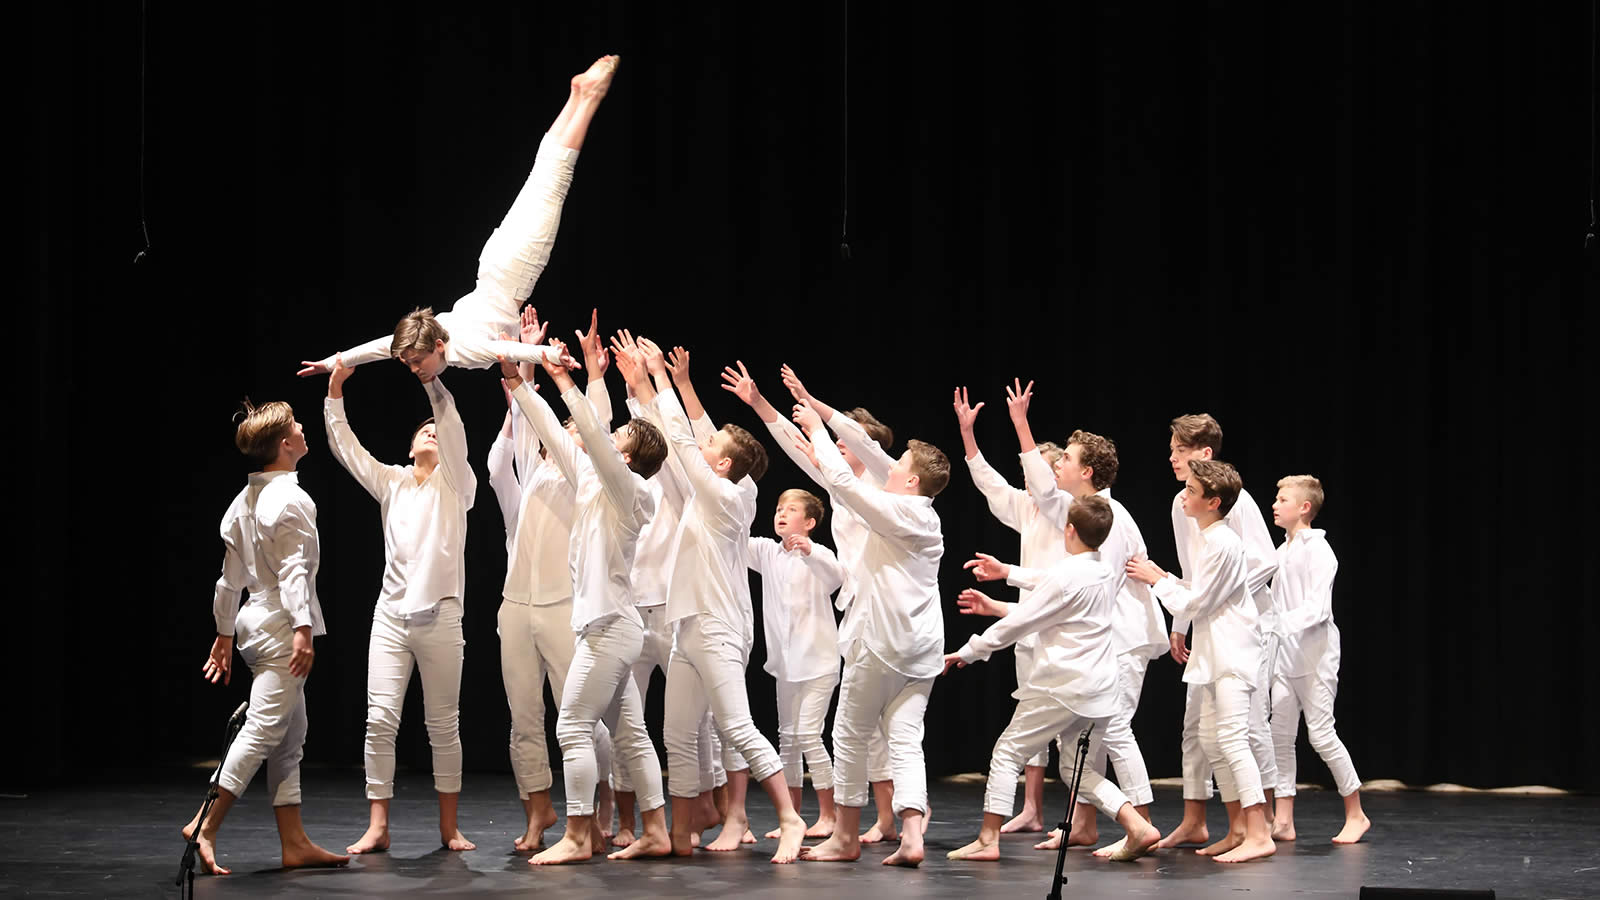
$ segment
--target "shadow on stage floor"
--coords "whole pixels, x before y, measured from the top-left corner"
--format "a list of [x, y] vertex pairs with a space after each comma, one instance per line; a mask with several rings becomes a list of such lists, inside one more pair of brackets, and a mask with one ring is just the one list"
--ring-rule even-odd
[[[928, 835], [928, 861], [917, 871], [879, 866], [892, 847], [866, 846], [860, 863], [770, 866], [771, 840], [728, 854], [701, 852], [686, 860], [622, 863], [604, 861], [535, 870], [510, 847], [522, 814], [510, 776], [469, 774], [461, 801], [461, 829], [480, 849], [457, 854], [438, 849], [435, 798], [427, 774], [401, 774], [394, 803], [392, 851], [357, 859], [346, 869], [288, 872], [279, 869], [273, 820], [260, 781], [231, 812], [221, 840], [222, 861], [234, 875], [197, 878], [197, 897], [303, 896], [366, 897], [489, 895], [551, 890], [563, 898], [616, 896], [707, 898], [750, 895], [804, 898], [1045, 897], [1055, 856], [1031, 849], [1034, 836], [1007, 836], [999, 863], [955, 863], [944, 854], [975, 837], [981, 809], [982, 785], [936, 782], [933, 787], [934, 822]], [[1372, 793], [1363, 799], [1375, 827], [1361, 845], [1334, 848], [1328, 841], [1343, 819], [1336, 794], [1302, 793], [1296, 812], [1301, 841], [1281, 844], [1271, 860], [1235, 866], [1220, 865], [1186, 850], [1162, 851], [1129, 865], [1104, 862], [1081, 850], [1069, 854], [1064, 896], [1078, 898], [1121, 896], [1211, 897], [1356, 896], [1361, 886], [1495, 890], [1500, 897], [1600, 897], [1600, 798]], [[124, 778], [96, 788], [60, 788], [0, 799], [0, 821], [11, 838], [0, 852], [0, 896], [176, 896], [173, 880], [184, 847], [176, 829], [194, 813], [207, 773], [191, 769]], [[360, 772], [311, 769], [304, 774], [306, 830], [327, 848], [340, 850], [364, 830], [366, 811]], [[1153, 809], [1156, 826], [1169, 829], [1181, 815], [1181, 798], [1176, 790], [1158, 789]], [[764, 797], [753, 793], [749, 805], [757, 835], [775, 823]], [[1216, 835], [1226, 827], [1220, 804], [1212, 804], [1210, 827]], [[1051, 783], [1046, 792], [1059, 818], [1063, 788]], [[1101, 818], [1101, 836], [1114, 840], [1117, 826]], [[807, 792], [808, 818], [814, 818], [814, 798]]]

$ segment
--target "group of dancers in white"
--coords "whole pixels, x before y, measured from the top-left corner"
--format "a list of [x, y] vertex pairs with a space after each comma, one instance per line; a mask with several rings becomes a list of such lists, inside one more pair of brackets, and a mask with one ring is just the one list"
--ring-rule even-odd
[[[528, 823], [514, 845], [538, 865], [584, 860], [613, 846], [612, 859], [692, 854], [703, 830], [722, 825], [703, 849], [730, 850], [755, 841], [744, 806], [749, 781], [758, 783], [777, 813], [775, 862], [858, 860], [862, 843], [899, 840], [885, 865], [920, 865], [929, 810], [922, 744], [925, 712], [936, 678], [1015, 645], [1017, 710], [993, 748], [979, 836], [950, 859], [997, 860], [1002, 832], [1043, 830], [1041, 789], [1050, 740], [1069, 768], [1076, 736], [1093, 726], [1073, 827], [1037, 846], [1098, 843], [1097, 810], [1116, 820], [1126, 834], [1095, 854], [1118, 861], [1185, 844], [1223, 863], [1261, 858], [1294, 834], [1295, 738], [1303, 714], [1311, 743], [1333, 772], [1347, 815], [1335, 843], [1357, 842], [1367, 830], [1356, 773], [1332, 723], [1340, 644], [1330, 611], [1336, 559], [1316, 519], [1324, 494], [1312, 476], [1282, 478], [1271, 511], [1286, 540], [1275, 551], [1260, 510], [1219, 452], [1222, 428], [1207, 414], [1172, 420], [1171, 469], [1183, 487], [1171, 505], [1179, 568], [1171, 574], [1150, 561], [1137, 523], [1109, 492], [1119, 469], [1113, 441], [1077, 430], [1061, 445], [1034, 442], [1028, 419], [1033, 383], [1006, 389], [1026, 486], [1013, 488], [987, 463], [972, 434], [980, 409], [958, 388], [953, 402], [969, 472], [997, 519], [1021, 535], [1016, 565], [979, 552], [966, 566], [979, 582], [1004, 581], [1020, 590], [1015, 604], [967, 588], [955, 599], [959, 613], [997, 618], [955, 652], [946, 654], [939, 568], [945, 549], [934, 501], [951, 477], [946, 454], [917, 439], [895, 458], [891, 430], [862, 408], [841, 412], [811, 394], [790, 366], [780, 372], [794, 409], [782, 416], [741, 363], [722, 369], [722, 386], [749, 406], [781, 449], [822, 491], [792, 488], [778, 495], [770, 537], [753, 536], [767, 451], [748, 429], [711, 423], [690, 380], [689, 353], [620, 331], [606, 346], [594, 312], [574, 356], [525, 303], [550, 254], [578, 153], [619, 61], [608, 55], [572, 80], [570, 98], [543, 139], [529, 179], [481, 253], [476, 286], [447, 312], [412, 311], [389, 336], [302, 366], [300, 376], [328, 375], [325, 421], [332, 454], [381, 505], [386, 560], [369, 643], [365, 764], [370, 823], [346, 854], [387, 850], [397, 730], [413, 665], [420, 673], [443, 847], [473, 850], [456, 817], [463, 768], [458, 723], [467, 514], [478, 490], [462, 421], [440, 377], [447, 367], [499, 368], [509, 410], [488, 459], [489, 481], [506, 524], [507, 569], [498, 620], [503, 678], [511, 717], [510, 759]], [[265, 759], [285, 867], [343, 864], [349, 858], [313, 844], [300, 821], [299, 765], [307, 722], [303, 690], [324, 625], [315, 585], [320, 553], [315, 505], [295, 478], [309, 445], [288, 404], [247, 405], [235, 443], [258, 466], [221, 523], [226, 552], [213, 607], [218, 632], [202, 671], [210, 682], [229, 681], [235, 648], [253, 673], [247, 721], [219, 769], [215, 806], [185, 826], [207, 870], [220, 873], [215, 840], [228, 811]], [[1149, 660], [1168, 652], [1184, 666], [1183, 820], [1164, 837], [1150, 821], [1151, 785], [1131, 726]], [[397, 357], [421, 380], [435, 414], [413, 433], [408, 466], [381, 464], [358, 440], [345, 410], [345, 387], [356, 365]], [[767, 668], [776, 681], [780, 739], [776, 749], [752, 721], [744, 673], [755, 638], [748, 570], [759, 573]], [[566, 807], [565, 834], [546, 848], [543, 833], [556, 824], [543, 697], [545, 680], [560, 703], [557, 725]], [[666, 781], [645, 724], [645, 691], [654, 668], [664, 669]], [[1228, 813], [1228, 834], [1210, 843], [1205, 814], [1213, 776]], [[605, 376], [614, 367], [626, 382], [629, 419], [617, 429]], [[798, 812], [808, 767], [820, 814], [809, 828]], [[570, 415], [564, 423], [534, 383], [541, 368]], [[821, 731], [836, 688], [839, 694], [830, 756]], [[810, 537], [829, 514], [834, 549]], [[863, 834], [860, 814], [871, 796], [878, 820]], [[1013, 817], [1018, 777], [1025, 777], [1024, 808]]]

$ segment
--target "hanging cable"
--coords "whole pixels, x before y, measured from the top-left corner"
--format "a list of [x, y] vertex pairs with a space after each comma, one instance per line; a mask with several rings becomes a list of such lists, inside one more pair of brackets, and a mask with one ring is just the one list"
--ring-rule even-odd
[[147, 114], [146, 110], [147, 96], [147, 28], [148, 0], [142, 0], [141, 5], [140, 30], [140, 129], [139, 152], [139, 211], [141, 231], [145, 247], [137, 253], [133, 260], [134, 265], [146, 259], [151, 248], [146, 213], [146, 126]]
[[1586, 251], [1591, 247], [1596, 237], [1596, 160], [1600, 155], [1600, 149], [1596, 143], [1596, 111], [1600, 94], [1596, 84], [1596, 63], [1597, 33], [1600, 33], [1600, 16], [1596, 15], [1600, 7], [1600, 0], [1591, 0], [1591, 115], [1590, 194], [1589, 203], [1591, 218], [1584, 241], [1584, 247]]
[[851, 259], [851, 250], [848, 239], [849, 169], [849, 0], [844, 0], [843, 9], [842, 57], [843, 63], [843, 84], [841, 104], [842, 112], [841, 128], [842, 134], [842, 152], [841, 169], [842, 173], [841, 202], [842, 212], [840, 254], [842, 259], [847, 260]]

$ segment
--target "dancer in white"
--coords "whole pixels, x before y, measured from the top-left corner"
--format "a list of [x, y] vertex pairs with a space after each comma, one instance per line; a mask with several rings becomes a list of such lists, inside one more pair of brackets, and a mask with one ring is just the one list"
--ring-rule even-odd
[[[1246, 561], [1247, 583], [1265, 642], [1256, 681], [1270, 683], [1272, 603], [1266, 586], [1275, 565], [1273, 544], [1261, 511], [1247, 490], [1241, 488], [1239, 499], [1223, 518], [1243, 543]], [[1205, 806], [1212, 793], [1209, 762], [1199, 740], [1199, 698], [1192, 684], [1186, 691], [1182, 744], [1184, 809], [1182, 821], [1162, 840], [1161, 848], [1209, 842]], [[1189, 460], [1213, 460], [1220, 452], [1222, 437], [1221, 425], [1209, 414], [1177, 416], [1170, 424], [1169, 461], [1177, 481], [1187, 483]], [[1253, 694], [1249, 718], [1249, 745], [1264, 779], [1269, 823], [1272, 817], [1273, 791], [1276, 781], [1276, 760], [1268, 720], [1270, 697], [1260, 690]], [[1172, 503], [1171, 520], [1182, 579], [1191, 579], [1200, 535], [1195, 519], [1184, 513], [1185, 489], [1181, 488]], [[1190, 626], [1187, 620], [1175, 616], [1169, 639], [1173, 659], [1182, 665], [1190, 655], [1185, 638]]]
[[[643, 828], [638, 840], [609, 856], [614, 860], [670, 854], [658, 761], [644, 725], [642, 703], [629, 671], [642, 649], [643, 627], [633, 601], [631, 577], [639, 533], [654, 511], [645, 478], [655, 474], [666, 454], [665, 441], [651, 424], [636, 419], [608, 435], [560, 358], [544, 363], [572, 416], [579, 436], [576, 440], [564, 430], [547, 403], [524, 384], [512, 362], [501, 360], [501, 369], [513, 398], [576, 493], [574, 524], [568, 556], [574, 591], [571, 625], [578, 638], [563, 693], [556, 734], [562, 749], [567, 812], [566, 833], [558, 843], [529, 860], [535, 865], [560, 864], [588, 858], [605, 843], [595, 819], [594, 797], [599, 778], [595, 758], [595, 724], [604, 718], [611, 726], [615, 763], [627, 766], [638, 790]], [[551, 346], [564, 353], [564, 344], [553, 340]]]
[[[1028, 491], [1013, 487], [989, 464], [978, 447], [973, 428], [978, 413], [986, 403], [980, 401], [976, 406], [969, 404], [966, 387], [955, 389], [953, 403], [968, 468], [974, 484], [986, 499], [990, 512], [1002, 523], [1020, 535], [1019, 567], [1045, 570], [1065, 557], [1060, 528], [1040, 514], [1039, 507]], [[1044, 773], [1048, 760], [1048, 746], [1026, 761], [1024, 768], [1025, 783], [1023, 808], [1015, 817], [1001, 826], [1001, 833], [1043, 831], [1042, 804]], [[1030, 633], [1019, 638], [1013, 647], [1016, 679], [1020, 691], [1032, 669], [1038, 633]], [[1061, 447], [1044, 441], [1036, 447], [1046, 466], [1053, 470], [1061, 455]], [[960, 610], [965, 615], [976, 611], [964, 604]], [[1018, 602], [1027, 598], [1029, 591], [1021, 589]]]
[[613, 55], [597, 59], [588, 70], [572, 79], [569, 99], [542, 139], [531, 174], [498, 229], [490, 236], [481, 253], [474, 291], [458, 299], [451, 310], [440, 313], [418, 308], [400, 320], [391, 337], [377, 338], [324, 359], [302, 361], [301, 377], [330, 372], [338, 361], [349, 367], [396, 357], [419, 376], [436, 377], [445, 367], [490, 368], [501, 357], [520, 362], [541, 362], [554, 358], [549, 347], [522, 344], [504, 337], [517, 332], [521, 304], [529, 297], [551, 254], [576, 161], [593, 118], [607, 92], [621, 58]]
[[[218, 795], [202, 824], [198, 814], [181, 830], [185, 839], [197, 839], [200, 865], [219, 876], [231, 873], [217, 863], [216, 844], [219, 829], [235, 800], [242, 795], [263, 761], [268, 765], [268, 787], [280, 840], [284, 868], [343, 865], [349, 857], [332, 853], [311, 842], [302, 823], [299, 767], [308, 723], [303, 688], [314, 661], [313, 638], [326, 633], [315, 585], [320, 556], [315, 504], [299, 485], [295, 467], [308, 451], [303, 431], [287, 402], [272, 402], [256, 407], [246, 401], [243, 418], [236, 430], [236, 447], [262, 469], [250, 475], [246, 486], [232, 501], [219, 529], [226, 548], [222, 573], [216, 585], [213, 610], [217, 634], [201, 672], [210, 683], [230, 683], [235, 645], [253, 674], [247, 718], [229, 750], [217, 777]], [[245, 590], [251, 597], [240, 606]]]
[[324, 410], [329, 441], [335, 457], [380, 505], [385, 547], [385, 564], [369, 642], [365, 763], [370, 812], [368, 829], [347, 851], [357, 854], [386, 850], [389, 846], [389, 809], [394, 790], [395, 740], [413, 665], [420, 671], [439, 807], [441, 844], [451, 850], [473, 850], [476, 846], [460, 832], [457, 821], [457, 805], [462, 782], [462, 754], [458, 728], [461, 670], [465, 644], [462, 629], [464, 569], [462, 564], [468, 513], [474, 502], [477, 481], [469, 464], [465, 430], [450, 393], [435, 376], [420, 376], [435, 414], [414, 432], [409, 453], [414, 466], [384, 465], [362, 446], [347, 421], [343, 387], [353, 370], [336, 361], [330, 377]]
[[[842, 572], [835, 553], [809, 536], [825, 515], [822, 500], [809, 492], [792, 488], [779, 496], [773, 526], [778, 539], [750, 537], [748, 555], [750, 568], [761, 575], [762, 610], [767, 652], [766, 671], [776, 679], [781, 758], [796, 810], [801, 808], [804, 766], [809, 765], [819, 804], [819, 820], [805, 832], [808, 837], [831, 837], [835, 822], [832, 761], [821, 735], [832, 696], [839, 683], [840, 659], [831, 595], [842, 585]], [[767, 838], [780, 836], [775, 829]]]
[[[1012, 814], [1016, 780], [1024, 761], [1058, 734], [1064, 747], [1085, 728], [1092, 726], [1089, 755], [1093, 760], [1111, 715], [1119, 708], [1117, 662], [1113, 634], [1119, 582], [1123, 579], [1095, 551], [1114, 529], [1114, 516], [1109, 499], [1087, 494], [1071, 504], [1062, 540], [1068, 557], [1045, 572], [1020, 570], [981, 554], [967, 565], [981, 581], [1002, 580], [1032, 589], [1018, 604], [1003, 604], [1005, 615], [982, 634], [970, 638], [960, 651], [944, 656], [944, 670], [981, 661], [1027, 633], [1042, 633], [1033, 667], [1019, 693], [1014, 717], [995, 745], [986, 790], [983, 825], [977, 840], [948, 854], [950, 859], [997, 861], [1002, 823]], [[1084, 769], [1081, 789], [1101, 810], [1121, 823], [1128, 833], [1109, 858], [1118, 861], [1135, 860], [1153, 848], [1160, 836], [1121, 791], [1092, 766]], [[980, 592], [967, 589], [962, 596], [969, 605], [1002, 606]]]
[[[708, 707], [725, 746], [733, 748], [768, 795], [778, 815], [781, 836], [772, 863], [790, 863], [796, 858], [806, 828], [795, 810], [777, 752], [755, 726], [749, 710], [744, 672], [753, 638], [753, 620], [745, 561], [755, 493], [739, 485], [766, 452], [749, 432], [728, 424], [703, 440], [697, 440], [674, 391], [657, 391], [646, 370], [665, 371], [658, 348], [641, 338], [639, 347], [616, 345], [618, 364], [643, 406], [654, 404], [694, 492], [685, 507], [669, 581], [668, 617], [675, 627], [674, 647], [668, 672], [664, 729], [673, 802], [672, 846], [678, 856], [692, 853], [690, 831], [699, 792], [699, 725]], [[729, 793], [729, 817], [719, 838], [741, 836], [745, 829], [734, 819], [737, 799]]]
[[1279, 644], [1272, 689], [1274, 744], [1279, 760], [1274, 840], [1296, 840], [1294, 809], [1296, 789], [1295, 739], [1303, 711], [1310, 743], [1329, 768], [1344, 803], [1345, 823], [1331, 841], [1336, 844], [1358, 843], [1372, 824], [1361, 807], [1359, 778], [1348, 753], [1334, 726], [1334, 708], [1340, 659], [1340, 636], [1332, 615], [1332, 591], [1338, 563], [1324, 531], [1310, 526], [1323, 506], [1324, 494], [1320, 481], [1311, 475], [1280, 478], [1273, 508], [1274, 523], [1286, 531], [1285, 542], [1277, 548], [1277, 566], [1272, 585]]
[[1197, 852], [1228, 864], [1272, 855], [1275, 851], [1266, 814], [1262, 778], [1249, 742], [1250, 695], [1256, 690], [1262, 646], [1255, 605], [1250, 595], [1243, 542], [1222, 520], [1242, 490], [1238, 473], [1228, 464], [1212, 460], [1191, 460], [1183, 501], [1185, 514], [1196, 519], [1202, 540], [1193, 550], [1197, 560], [1193, 576], [1186, 585], [1148, 560], [1130, 560], [1126, 570], [1129, 577], [1153, 586], [1155, 593], [1176, 619], [1193, 622], [1195, 638], [1183, 679], [1198, 690], [1200, 704], [1199, 735], [1229, 814], [1229, 835]]
[[[510, 760], [527, 817], [527, 830], [513, 842], [516, 850], [534, 850], [543, 846], [543, 832], [558, 820], [549, 793], [552, 781], [545, 727], [544, 681], [548, 680], [555, 698], [561, 698], [576, 642], [572, 626], [572, 578], [567, 562], [576, 496], [573, 488], [545, 450], [507, 391], [508, 412], [501, 433], [488, 453], [489, 483], [494, 490], [506, 524], [508, 564], [498, 622], [503, 680], [511, 715]], [[581, 335], [588, 380], [586, 393], [603, 427], [609, 428], [611, 406], [604, 382], [607, 360], [592, 319], [589, 335]], [[520, 332], [523, 343], [542, 343], [547, 325], [539, 324], [535, 308], [525, 307]], [[610, 764], [610, 739], [602, 724], [597, 724], [596, 742], [599, 777], [603, 786]], [[534, 383], [537, 366], [523, 362], [518, 371], [525, 382]], [[599, 811], [603, 826], [606, 816], [603, 802]]]
[[880, 486], [865, 484], [854, 475], [826, 434], [821, 418], [807, 400], [795, 408], [795, 420], [809, 439], [801, 448], [833, 487], [833, 494], [866, 522], [870, 532], [855, 576], [859, 591], [840, 630], [846, 663], [834, 728], [837, 825], [833, 837], [806, 849], [805, 858], [820, 861], [854, 861], [860, 857], [859, 818], [867, 799], [867, 755], [869, 735], [879, 731], [885, 736], [894, 785], [893, 808], [902, 820], [900, 848], [883, 861], [885, 865], [918, 866], [924, 855], [923, 836], [927, 805], [926, 770], [922, 747], [925, 712], [934, 679], [942, 669], [943, 621], [936, 580], [944, 548], [940, 520], [931, 503], [949, 481], [949, 460], [935, 446], [913, 439]]

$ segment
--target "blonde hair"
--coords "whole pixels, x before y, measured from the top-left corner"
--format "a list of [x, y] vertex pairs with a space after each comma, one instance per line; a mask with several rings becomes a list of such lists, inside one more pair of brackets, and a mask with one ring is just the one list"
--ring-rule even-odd
[[450, 335], [433, 314], [432, 307], [415, 309], [400, 320], [395, 329], [390, 350], [392, 357], [398, 358], [402, 353], [410, 351], [427, 353], [433, 351], [438, 341], [450, 341]]
[[1202, 496], [1207, 499], [1215, 497], [1220, 499], [1218, 511], [1220, 515], [1226, 516], [1234, 506], [1242, 489], [1242, 481], [1236, 469], [1228, 463], [1212, 459], [1208, 460], [1194, 460], [1189, 463], [1189, 474], [1198, 481], [1202, 489]]
[[801, 489], [788, 489], [783, 492], [777, 500], [780, 507], [789, 501], [800, 503], [806, 517], [812, 519], [815, 524], [820, 524], [824, 518], [825, 508], [821, 499], [808, 491]]
[[1065, 454], [1064, 447], [1052, 441], [1043, 441], [1036, 444], [1041, 456], [1053, 471], [1060, 458]]
[[938, 495], [947, 486], [950, 476], [950, 464], [946, 455], [936, 446], [913, 438], [908, 443], [908, 452], [912, 454], [911, 470], [919, 479], [918, 485], [919, 493], [930, 498]]
[[1300, 492], [1304, 500], [1310, 504], [1310, 508], [1307, 521], [1312, 521], [1319, 514], [1324, 502], [1324, 492], [1319, 479], [1310, 475], [1292, 475], [1280, 479], [1277, 484], [1278, 489], [1292, 489]]
[[893, 442], [893, 433], [891, 429], [873, 416], [868, 410], [862, 407], [858, 407], [845, 412], [844, 415], [858, 423], [872, 440], [878, 443], [887, 454]]
[[1192, 449], [1210, 448], [1214, 456], [1220, 455], [1223, 435], [1220, 424], [1210, 414], [1202, 413], [1180, 416], [1173, 419], [1170, 424], [1172, 435], [1180, 445]]
[[292, 407], [284, 401], [275, 401], [256, 406], [246, 397], [243, 401], [241, 410], [235, 414], [235, 418], [243, 417], [236, 429], [235, 441], [237, 449], [254, 463], [263, 466], [273, 463], [278, 457], [280, 443], [292, 433], [294, 418]]

